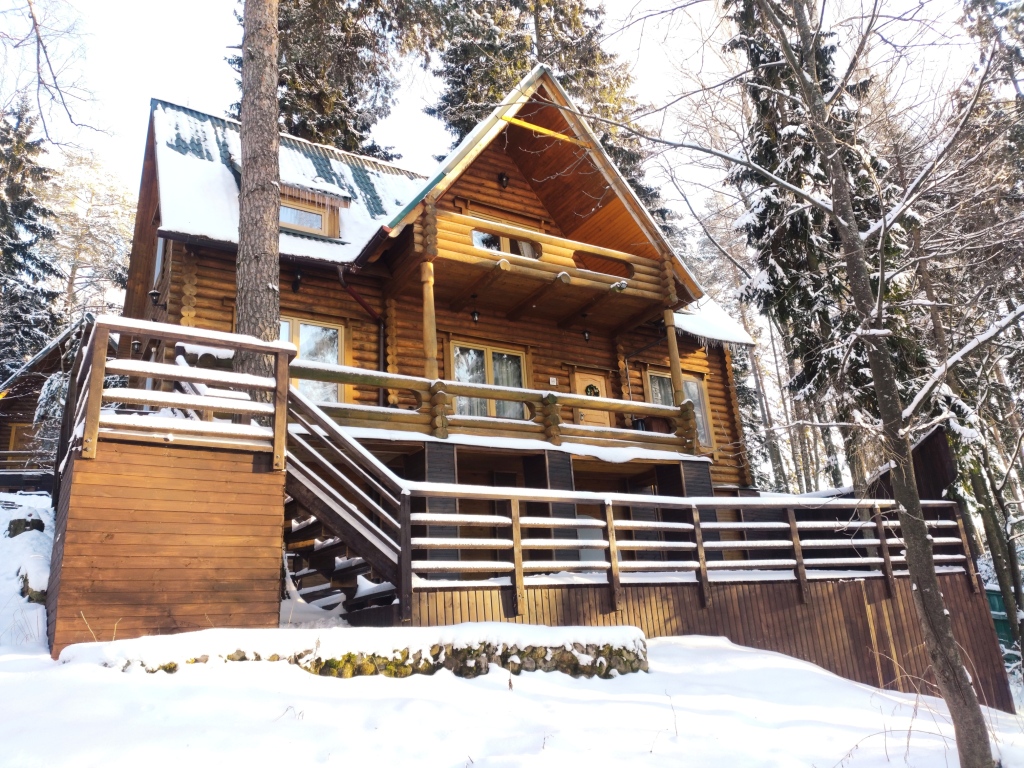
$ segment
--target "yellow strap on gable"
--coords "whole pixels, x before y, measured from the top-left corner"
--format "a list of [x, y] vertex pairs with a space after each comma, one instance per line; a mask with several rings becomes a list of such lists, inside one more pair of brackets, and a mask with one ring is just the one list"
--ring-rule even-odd
[[591, 148], [588, 143], [578, 139], [520, 119], [515, 117], [507, 116], [502, 115], [500, 119], [512, 124], [555, 138], [575, 144], [584, 148]]

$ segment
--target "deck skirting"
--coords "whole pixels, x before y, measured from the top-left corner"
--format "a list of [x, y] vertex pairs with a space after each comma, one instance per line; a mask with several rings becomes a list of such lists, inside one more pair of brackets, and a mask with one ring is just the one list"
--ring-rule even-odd
[[[520, 617], [514, 614], [511, 588], [429, 588], [413, 592], [413, 625], [431, 626], [473, 621], [508, 621], [556, 626], [579, 625], [613, 626], [628, 625], [640, 627], [648, 638], [695, 634], [725, 637], [738, 644], [782, 653], [809, 661], [847, 679], [891, 690], [938, 695], [913, 602], [910, 579], [896, 576], [892, 598], [887, 597], [884, 579], [813, 580], [808, 583], [807, 602], [801, 602], [797, 581], [768, 581], [741, 583], [711, 582], [711, 601], [702, 608], [698, 583], [650, 585], [623, 584], [622, 611], [613, 611], [611, 593], [606, 585], [526, 586], [526, 599]], [[984, 592], [973, 592], [965, 574], [939, 574], [942, 591], [965, 662], [984, 704], [1013, 713], [1013, 702]]]

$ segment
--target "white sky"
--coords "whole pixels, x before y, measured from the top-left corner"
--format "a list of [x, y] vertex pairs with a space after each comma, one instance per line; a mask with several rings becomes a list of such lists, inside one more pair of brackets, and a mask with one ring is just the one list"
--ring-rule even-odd
[[[105, 164], [133, 191], [138, 187], [151, 97], [157, 97], [221, 116], [238, 98], [235, 74], [225, 61], [242, 35], [234, 16], [237, 0], [71, 0], [81, 16], [84, 56], [81, 65], [83, 83], [94, 94], [94, 104], [79, 111], [92, 124], [107, 130], [107, 136], [83, 130], [76, 140], [97, 152]], [[438, 93], [434, 77], [412, 65], [403, 72], [403, 86], [391, 116], [376, 127], [374, 135], [381, 144], [394, 146], [403, 157], [399, 164], [427, 174], [436, 164], [432, 156], [445, 153], [453, 140], [440, 123], [422, 112]], [[609, 44], [634, 66], [638, 90], [646, 101], [656, 101], [670, 86], [674, 78], [666, 76], [670, 59], [662, 42], [648, 31], [643, 48], [637, 45], [638, 29], [611, 38]], [[607, 3], [610, 30], [636, 5], [632, 0], [613, 0]]]
[[[242, 36], [234, 14], [241, 4], [235, 0], [68, 0], [80, 15], [83, 54], [79, 63], [82, 82], [93, 94], [93, 102], [75, 111], [78, 118], [107, 131], [103, 134], [82, 130], [74, 140], [95, 151], [107, 167], [133, 192], [138, 188], [151, 97], [156, 97], [222, 116], [239, 97], [234, 72], [225, 61]], [[690, 10], [671, 19], [657, 18], [610, 35], [605, 44], [631, 66], [635, 81], [634, 90], [643, 103], [661, 104], [672, 94], [692, 87], [695, 79], [714, 83], [721, 79], [720, 51], [725, 32], [719, 0], [703, 0]], [[436, 79], [416, 65], [403, 70], [403, 84], [390, 117], [375, 127], [374, 136], [380, 144], [393, 146], [403, 157], [399, 164], [425, 174], [435, 167], [434, 155], [446, 154], [452, 139], [439, 122], [423, 113], [423, 108], [435, 100], [438, 90]], [[970, 62], [951, 64], [949, 46], [934, 50], [941, 60], [922, 58], [922, 71], [912, 73], [914, 88], [925, 92], [939, 82], [962, 77]], [[623, 18], [642, 16], [645, 8], [666, 7], [664, 0], [606, 0], [606, 32], [620, 30]], [[706, 194], [698, 189], [702, 180], [717, 186], [719, 173], [696, 170], [680, 152], [666, 158], [671, 166], [685, 166], [681, 175], [693, 188], [687, 192], [698, 199]], [[929, 12], [958, 13], [956, 0], [928, 0]], [[923, 8], [914, 0], [888, 0], [888, 8]], [[845, 0], [839, 4], [856, 12], [862, 0]], [[679, 196], [670, 188], [662, 191], [670, 205]], [[652, 167], [649, 177], [659, 184], [664, 173]], [[677, 135], [680, 125], [668, 123], [666, 134]]]

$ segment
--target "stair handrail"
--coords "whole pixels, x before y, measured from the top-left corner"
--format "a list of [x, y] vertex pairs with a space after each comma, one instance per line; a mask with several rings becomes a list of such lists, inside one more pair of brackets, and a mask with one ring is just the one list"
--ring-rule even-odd
[[339, 442], [353, 454], [352, 458], [367, 472], [389, 489], [395, 495], [400, 497], [409, 493], [409, 486], [368, 450], [352, 437], [312, 401], [305, 396], [295, 386], [289, 386], [288, 396], [289, 406], [296, 405], [330, 436]]

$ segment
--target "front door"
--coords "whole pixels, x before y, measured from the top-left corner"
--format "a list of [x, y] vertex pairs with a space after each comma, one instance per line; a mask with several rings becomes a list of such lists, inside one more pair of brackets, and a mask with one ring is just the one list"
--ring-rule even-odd
[[[577, 372], [575, 376], [576, 392], [578, 394], [605, 398], [609, 397], [607, 381], [603, 375], [590, 373]], [[609, 412], [599, 410], [580, 408], [578, 412], [579, 423], [584, 425], [610, 427], [611, 425]]]

